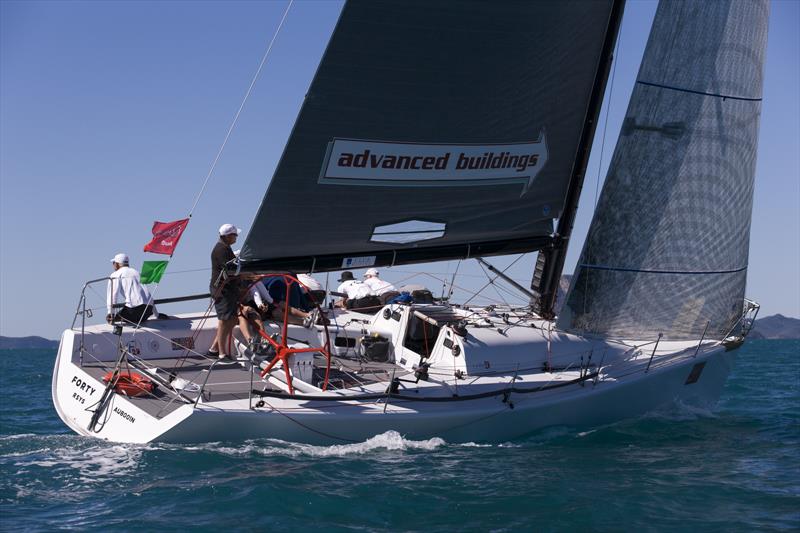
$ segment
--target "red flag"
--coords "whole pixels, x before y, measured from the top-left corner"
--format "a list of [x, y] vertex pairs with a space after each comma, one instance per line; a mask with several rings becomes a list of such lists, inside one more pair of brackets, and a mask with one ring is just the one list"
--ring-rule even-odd
[[155, 221], [152, 228], [153, 238], [149, 243], [144, 246], [144, 251], [154, 253], [172, 255], [184, 230], [188, 224], [189, 218], [171, 222], [161, 222]]

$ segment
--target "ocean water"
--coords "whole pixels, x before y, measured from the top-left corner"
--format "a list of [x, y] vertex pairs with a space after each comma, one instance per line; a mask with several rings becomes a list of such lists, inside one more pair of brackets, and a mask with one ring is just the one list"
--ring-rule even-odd
[[436, 531], [669, 530], [800, 530], [800, 341], [751, 341], [740, 349], [737, 366], [716, 409], [705, 412], [679, 405], [635, 419], [593, 429], [553, 428], [522, 440], [495, 445], [452, 444], [439, 439], [412, 441], [390, 432], [357, 444], [320, 447], [271, 440], [197, 445], [118, 445], [77, 436], [62, 424], [51, 405], [50, 386], [54, 350], [0, 350], [0, 531], [50, 531], [60, 529], [134, 531], [363, 531]]

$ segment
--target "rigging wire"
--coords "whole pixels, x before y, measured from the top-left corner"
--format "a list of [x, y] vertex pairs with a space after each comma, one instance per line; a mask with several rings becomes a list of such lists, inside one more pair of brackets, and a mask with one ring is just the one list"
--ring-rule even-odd
[[263, 67], [270, 53], [280, 31], [286, 19], [294, 0], [289, 0], [279, 24], [275, 32], [272, 37], [242, 101], [228, 129], [224, 139], [214, 159], [200, 190], [195, 199], [187, 217], [191, 218], [194, 210], [202, 196], [211, 177], [244, 107], [260, 74]]
[[[465, 301], [463, 305], [467, 305], [471, 300], [482, 292], [486, 288], [494, 283], [494, 281], [500, 276], [495, 276], [494, 278], [490, 279], [488, 283], [487, 283], [476, 292], [466, 301]], [[521, 259], [528, 254], [522, 254], [518, 257], [501, 272], [505, 273], [508, 270]], [[487, 273], [487, 278], [491, 277]]]
[[606, 107], [606, 114], [604, 122], [603, 132], [599, 157], [595, 191], [594, 209], [596, 209], [599, 198], [599, 185], [602, 169], [602, 165], [604, 154], [604, 150], [607, 137], [607, 132], [610, 110], [612, 103], [615, 76], [622, 33], [620, 30], [616, 45], [613, 62], [611, 78], [609, 88], [608, 103]]
[[[495, 277], [491, 282], [490, 284], [495, 291], [497, 293], [504, 305], [509, 306], [508, 302], [505, 300], [500, 292], [494, 282], [499, 278]], [[487, 271], [483, 265], [483, 264], [479, 263], [480, 268], [481, 268], [488, 278], [490, 278], [490, 274]]]
[[[276, 40], [287, 17], [294, 0], [289, 0], [278, 25], [262, 57], [258, 67], [250, 83], [242, 101], [228, 129], [224, 139], [215, 157], [199, 191], [189, 211], [187, 218], [191, 219], [194, 211], [202, 196], [231, 135], [237, 123], [243, 109], [257, 81]], [[132, 338], [134, 338], [144, 319], [143, 314], [134, 326]], [[152, 301], [155, 302], [155, 296], [161, 284], [157, 282], [150, 295]], [[206, 313], [206, 318], [212, 306], [209, 304], [209, 308]], [[170, 259], [173, 257], [175, 250], [169, 255]]]
[[455, 280], [459, 270], [462, 261], [463, 260], [459, 259], [452, 277], [450, 281], [450, 288], [448, 292], [447, 297], [448, 303], [453, 293]]
[[[623, 21], [620, 24], [614, 55], [607, 103], [601, 143], [596, 181], [594, 202], [592, 220], [596, 213], [599, 198], [599, 187], [602, 169], [609, 117], [613, 94], [616, 70], [619, 58], [619, 51], [621, 44]], [[583, 312], [586, 313], [589, 278], [589, 273], [587, 272], [585, 278], [585, 287], [583, 293]], [[586, 251], [588, 256], [592, 242], [588, 240], [591, 226], [587, 232], [587, 244]]]

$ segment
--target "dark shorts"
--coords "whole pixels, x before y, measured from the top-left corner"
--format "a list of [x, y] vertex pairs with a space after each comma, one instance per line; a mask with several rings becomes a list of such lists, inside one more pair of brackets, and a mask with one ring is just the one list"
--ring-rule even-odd
[[238, 313], [238, 291], [234, 285], [235, 284], [227, 284], [222, 289], [219, 295], [214, 301], [214, 306], [218, 320], [229, 320], [236, 317]]

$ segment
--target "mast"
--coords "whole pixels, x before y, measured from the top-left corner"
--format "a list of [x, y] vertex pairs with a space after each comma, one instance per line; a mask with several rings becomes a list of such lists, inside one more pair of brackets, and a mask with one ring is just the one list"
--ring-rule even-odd
[[537, 313], [544, 318], [551, 319], [555, 317], [554, 306], [563, 269], [570, 237], [572, 232], [583, 183], [607, 81], [613, 58], [613, 52], [623, 14], [625, 0], [615, 0], [609, 16], [608, 27], [596, 78], [590, 98], [585, 121], [575, 159], [575, 163], [571, 174], [563, 211], [549, 245], [540, 250], [538, 258], [531, 283], [531, 288], [538, 296], [538, 306]]

